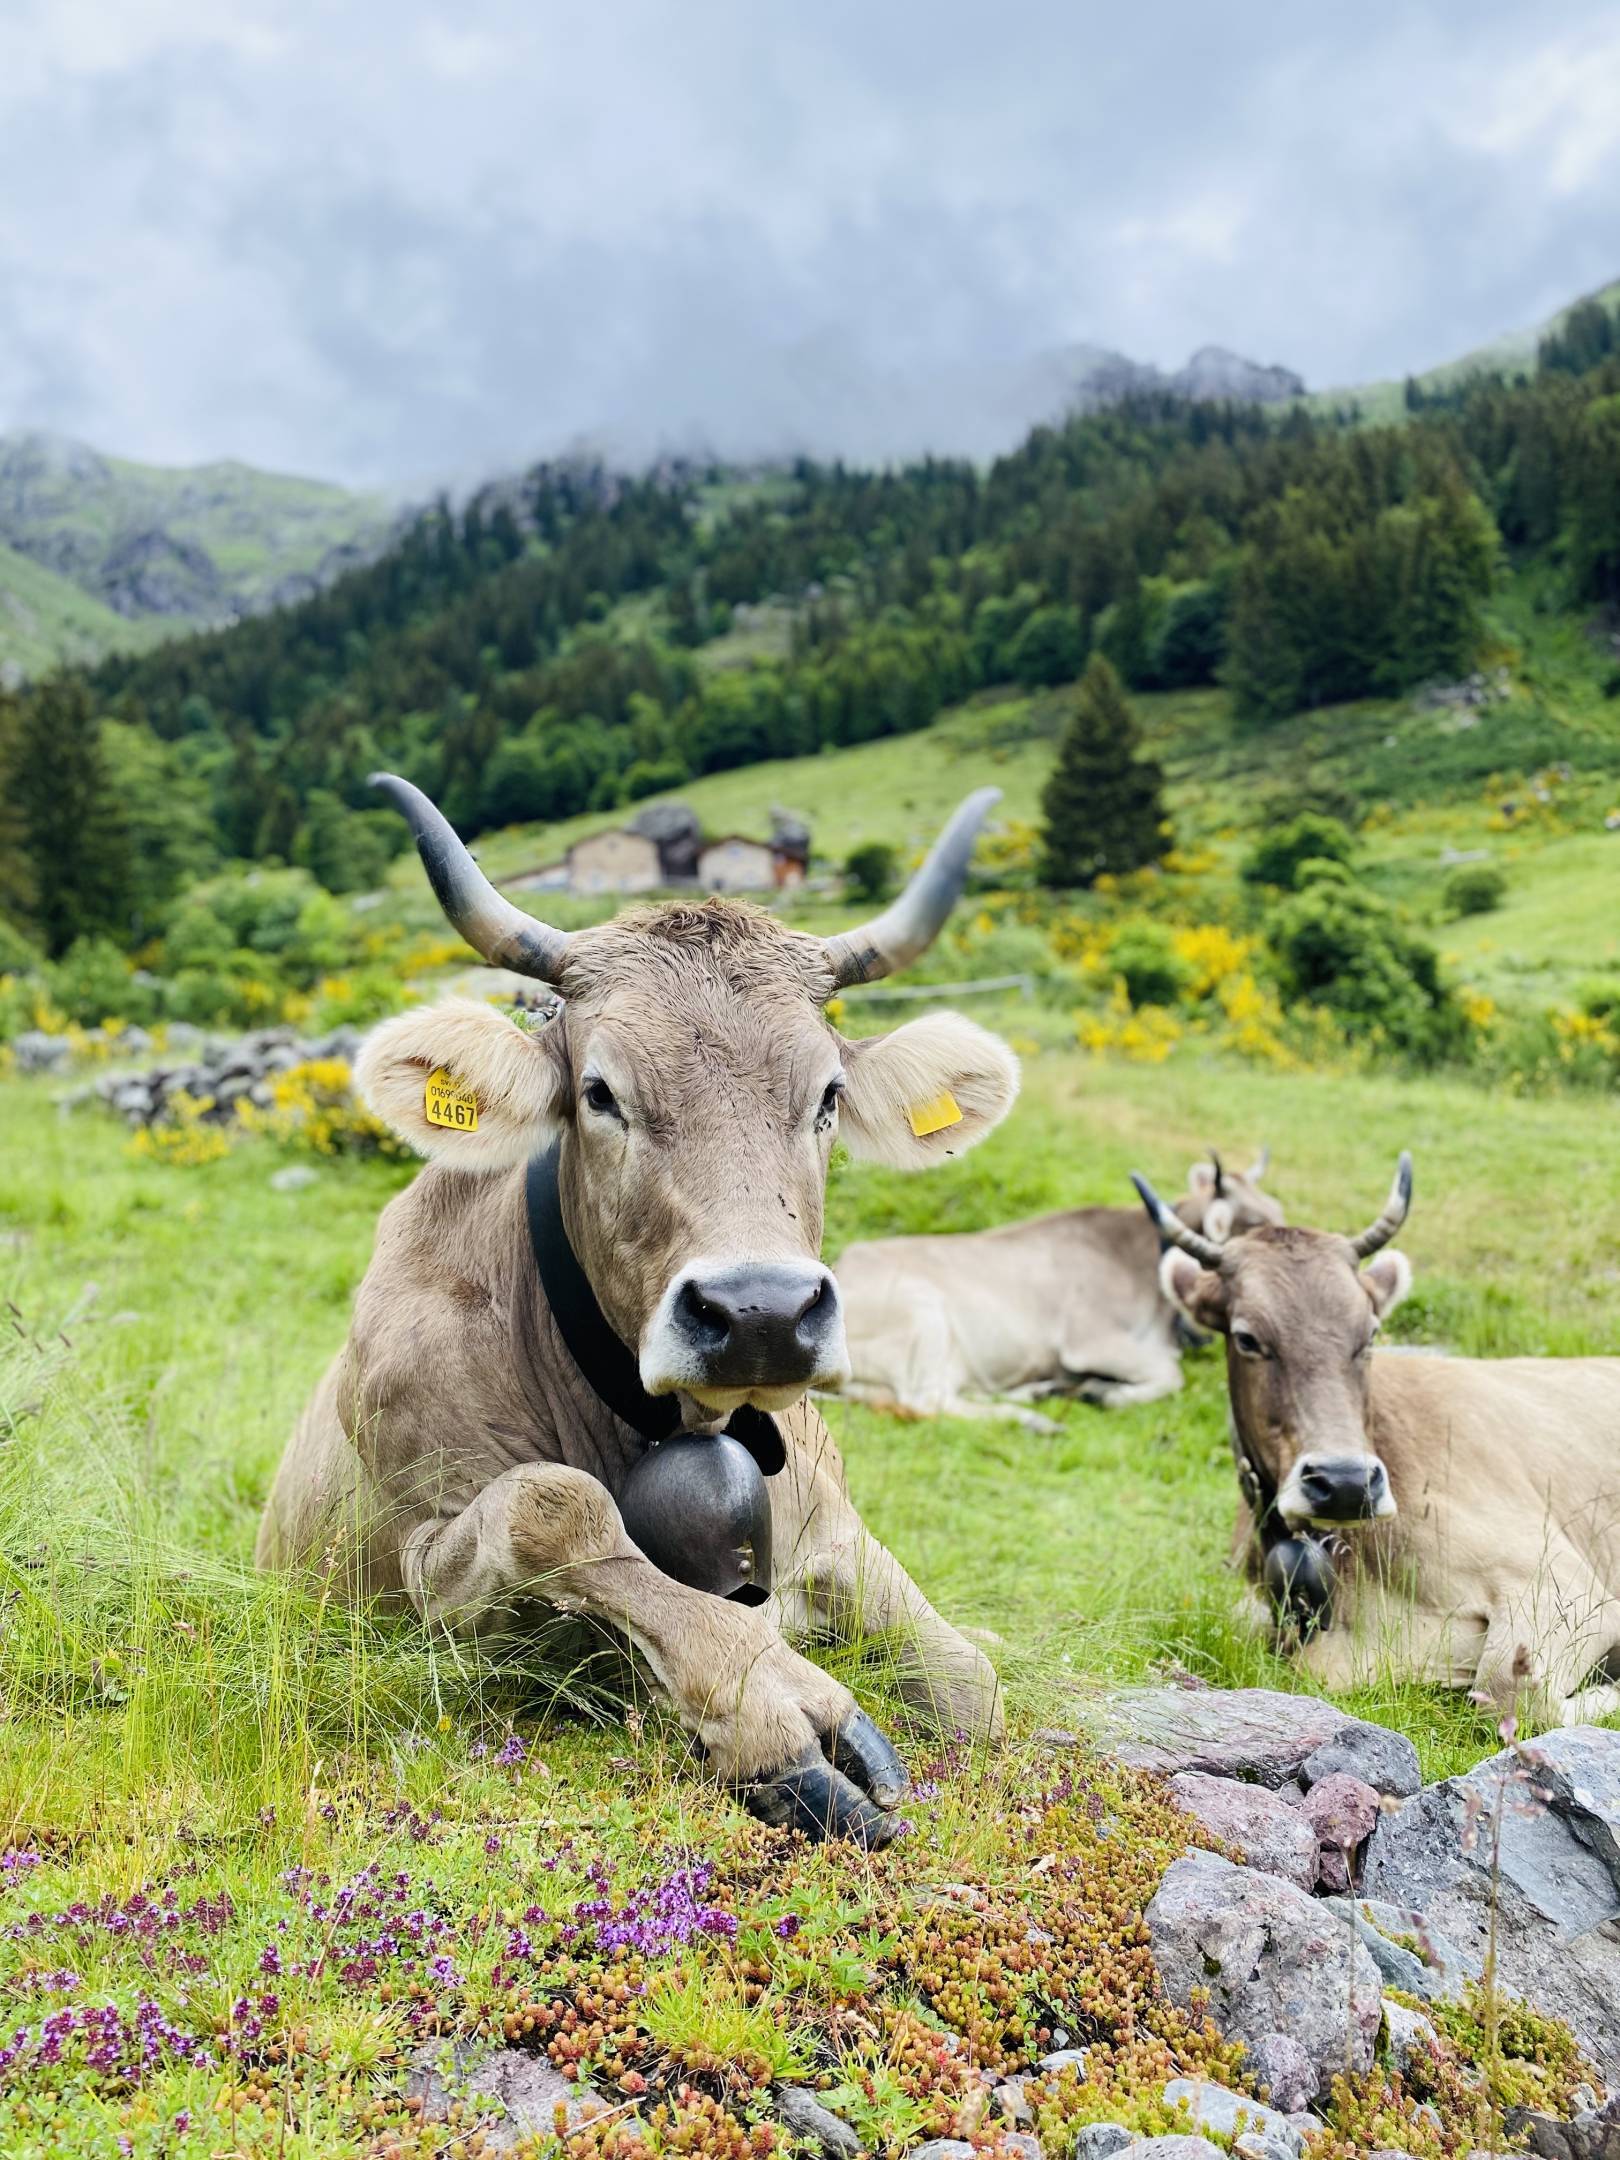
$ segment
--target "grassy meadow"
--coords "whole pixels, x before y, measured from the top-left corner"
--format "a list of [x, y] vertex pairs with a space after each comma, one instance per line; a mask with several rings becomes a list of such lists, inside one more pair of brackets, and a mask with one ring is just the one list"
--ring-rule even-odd
[[[423, 2156], [477, 2150], [477, 2117], [430, 2125], [403, 2095], [404, 2059], [435, 2036], [502, 2036], [590, 2076], [615, 2112], [569, 2132], [573, 2160], [672, 2152], [765, 2160], [773, 2079], [818, 2082], [876, 2152], [939, 2133], [995, 2145], [976, 2073], [1026, 2059], [1066, 2029], [1094, 2045], [1092, 2076], [1036, 2098], [1048, 2160], [1091, 2119], [1173, 2128], [1157, 2095], [1176, 2068], [1242, 2078], [1229, 2054], [1158, 2000], [1133, 1945], [1159, 1869], [1190, 1833], [1145, 1785], [1031, 1738], [1040, 1726], [1082, 1727], [1099, 1689], [1157, 1675], [1294, 1687], [1298, 1678], [1238, 1627], [1227, 1553], [1235, 1498], [1219, 1357], [1191, 1355], [1180, 1396], [1121, 1414], [1056, 1402], [1054, 1437], [983, 1422], [908, 1423], [829, 1403], [861, 1511], [950, 1617], [993, 1634], [1014, 1738], [994, 1759], [905, 1733], [881, 1672], [845, 1658], [852, 1685], [900, 1733], [920, 1782], [911, 1835], [879, 1857], [787, 1844], [706, 1785], [685, 1742], [611, 1650], [576, 1642], [453, 1648], [250, 1570], [255, 1521], [292, 1420], [343, 1336], [380, 1207], [412, 1171], [387, 1157], [313, 1157], [251, 1134], [208, 1161], [144, 1154], [98, 1105], [66, 1106], [78, 1076], [0, 1080], [0, 1897], [0, 2152]], [[1349, 1228], [1374, 1213], [1402, 1145], [1415, 1151], [1418, 1199], [1403, 1242], [1418, 1275], [1393, 1337], [1481, 1354], [1613, 1350], [1620, 1265], [1620, 1125], [1609, 1093], [1419, 1074], [1345, 1042], [1311, 1063], [1260, 1024], [1257, 1051], [1195, 1017], [1147, 1039], [1116, 1015], [1087, 1050], [1078, 990], [1013, 892], [969, 901], [926, 975], [1017, 973], [1039, 948], [1036, 995], [973, 1007], [1023, 1053], [1025, 1093], [1008, 1123], [968, 1159], [918, 1180], [834, 1160], [826, 1249], [896, 1230], [969, 1229], [1072, 1203], [1132, 1204], [1126, 1172], [1144, 1168], [1168, 1195], [1212, 1142], [1236, 1161], [1269, 1144], [1272, 1184], [1294, 1220]], [[1521, 815], [1474, 736], [1520, 727], [1510, 714], [1461, 732], [1410, 707], [1352, 707], [1246, 744], [1205, 693], [1141, 700], [1188, 862], [1156, 890], [1085, 901], [1054, 948], [1088, 955], [1115, 911], [1152, 903], [1195, 923], [1231, 915], [1257, 788], [1375, 763], [1450, 776], [1432, 795], [1393, 786], [1361, 833], [1366, 881], [1428, 925], [1455, 976], [1505, 1008], [1548, 1005], [1618, 963], [1602, 774], [1556, 781]], [[999, 783], [1011, 821], [1034, 816], [1061, 699], [994, 697], [951, 714], [923, 736], [709, 778], [685, 790], [711, 830], [762, 830], [773, 801], [808, 813], [828, 856], [875, 836], [912, 849], [971, 786]], [[1471, 2085], [1455, 2060], [1434, 2089], [1377, 2079], [1334, 2102], [1325, 2160], [1390, 2146], [1433, 2160], [1499, 2140], [1501, 2100], [1562, 2092], [1555, 2067], [1499, 2058]], [[1390, 1682], [1351, 1705], [1411, 1732], [1431, 1777], [1475, 1761], [1497, 1742], [1466, 1701]], [[1448, 923], [1443, 852], [1480, 847], [1508, 872], [1496, 912]], [[497, 877], [551, 858], [589, 822], [489, 836], [479, 855]], [[382, 912], [421, 932], [432, 910], [413, 858], [400, 864]], [[1557, 723], [1605, 742], [1620, 712], [1569, 698]], [[793, 909], [817, 928], [851, 919], [836, 898], [814, 892]], [[901, 1009], [849, 999], [842, 1024], [861, 1032]], [[314, 1182], [277, 1192], [272, 1174], [311, 1161]], [[967, 1883], [985, 1902], [956, 1912], [939, 1887]], [[455, 971], [441, 960], [417, 984], [432, 995]]]

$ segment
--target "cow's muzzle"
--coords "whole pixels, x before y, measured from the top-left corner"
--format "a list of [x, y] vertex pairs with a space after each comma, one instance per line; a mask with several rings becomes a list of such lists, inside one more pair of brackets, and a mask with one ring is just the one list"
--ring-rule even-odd
[[832, 1273], [818, 1262], [774, 1262], [689, 1265], [670, 1284], [644, 1339], [640, 1359], [643, 1385], [653, 1394], [679, 1389], [722, 1407], [750, 1400], [766, 1410], [784, 1407], [809, 1387], [838, 1386], [847, 1375], [847, 1355], [838, 1292]]
[[1375, 1456], [1321, 1457], [1301, 1456], [1293, 1467], [1278, 1500], [1279, 1511], [1289, 1523], [1344, 1523], [1392, 1517], [1397, 1509], [1384, 1464]]

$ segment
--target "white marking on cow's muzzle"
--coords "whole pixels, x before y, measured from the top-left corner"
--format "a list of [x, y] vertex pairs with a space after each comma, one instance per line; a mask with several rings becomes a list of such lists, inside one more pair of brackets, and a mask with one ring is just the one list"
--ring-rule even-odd
[[639, 1361], [642, 1384], [651, 1395], [682, 1391], [709, 1409], [730, 1411], [746, 1403], [769, 1412], [787, 1409], [809, 1388], [837, 1388], [850, 1376], [839, 1292], [831, 1272], [818, 1262], [701, 1259], [688, 1264], [672, 1279], [642, 1336]]
[[1358, 1522], [1393, 1518], [1398, 1511], [1388, 1474], [1380, 1458], [1372, 1454], [1303, 1454], [1295, 1461], [1277, 1497], [1277, 1511], [1289, 1526], [1347, 1527]]

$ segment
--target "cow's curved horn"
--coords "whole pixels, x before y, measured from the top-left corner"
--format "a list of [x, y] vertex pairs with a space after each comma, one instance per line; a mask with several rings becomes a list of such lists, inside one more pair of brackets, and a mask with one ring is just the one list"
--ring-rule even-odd
[[490, 962], [554, 985], [558, 981], [569, 936], [524, 913], [496, 892], [441, 812], [425, 794], [400, 776], [379, 772], [371, 775], [368, 783], [384, 793], [409, 822], [435, 895], [448, 919], [473, 949]]
[[1209, 1153], [1214, 1179], [1213, 1191], [1216, 1197], [1224, 1195], [1225, 1189], [1224, 1172], [1220, 1157], [1215, 1149], [1211, 1146]]
[[1162, 1239], [1187, 1252], [1209, 1270], [1219, 1268], [1222, 1247], [1190, 1228], [1162, 1201], [1144, 1175], [1132, 1171], [1131, 1179]]
[[1248, 1182], [1257, 1184], [1262, 1181], [1268, 1170], [1271, 1159], [1269, 1145], [1263, 1145], [1258, 1156], [1245, 1174]]
[[1410, 1207], [1413, 1177], [1413, 1166], [1410, 1151], [1402, 1150], [1389, 1196], [1382, 1212], [1368, 1228], [1350, 1241], [1357, 1260], [1367, 1258], [1389, 1243], [1406, 1219]]
[[975, 791], [960, 805], [907, 887], [886, 911], [867, 924], [824, 940], [837, 988], [880, 979], [909, 965], [934, 941], [960, 895], [981, 826], [1002, 791], [989, 787]]

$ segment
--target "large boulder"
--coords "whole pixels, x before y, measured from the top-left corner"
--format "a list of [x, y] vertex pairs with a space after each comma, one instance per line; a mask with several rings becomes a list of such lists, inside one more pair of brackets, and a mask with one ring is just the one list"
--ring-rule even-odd
[[1108, 1695], [1088, 1711], [1088, 1724], [1101, 1749], [1127, 1766], [1170, 1776], [1186, 1770], [1246, 1780], [1278, 1788], [1298, 1780], [1307, 1760], [1326, 1744], [1358, 1730], [1374, 1736], [1383, 1732], [1316, 1696], [1261, 1689], [1226, 1690], [1170, 1685], [1122, 1690]]
[[1366, 1949], [1342, 1920], [1289, 1882], [1205, 1853], [1193, 1853], [1173, 1862], [1146, 1913], [1158, 1975], [1172, 2001], [1191, 2010], [1196, 1995], [1207, 1994], [1209, 2015], [1224, 2037], [1251, 2045], [1279, 2032], [1298, 2042], [1309, 2060], [1319, 2096], [1337, 2073], [1370, 2069], [1382, 2017], [1381, 1978]]
[[1314, 1887], [1318, 1862], [1318, 1832], [1294, 1799], [1293, 1804], [1268, 1788], [1198, 1771], [1183, 1771], [1169, 1779], [1169, 1791], [1176, 1804], [1194, 1817], [1208, 1832], [1237, 1849], [1249, 1866], [1292, 1882], [1305, 1891]]
[[1569, 2024], [1584, 2049], [1611, 2082], [1620, 2081], [1620, 1732], [1576, 1726], [1488, 1758], [1466, 1774], [1431, 1787], [1381, 1817], [1367, 1848], [1363, 1882], [1367, 1896], [1417, 1910], [1449, 1942], [1464, 1973], [1482, 1974], [1495, 1908], [1498, 1976], [1508, 1991]]

